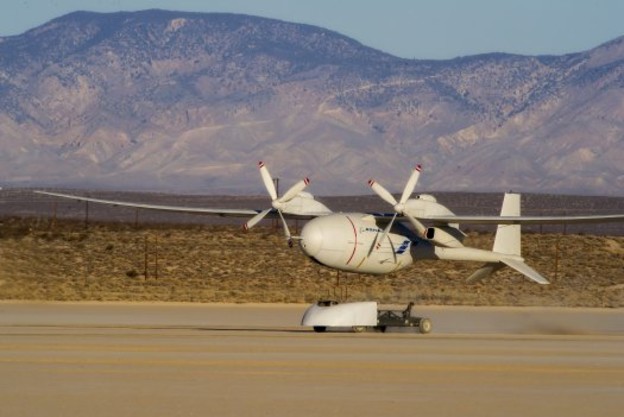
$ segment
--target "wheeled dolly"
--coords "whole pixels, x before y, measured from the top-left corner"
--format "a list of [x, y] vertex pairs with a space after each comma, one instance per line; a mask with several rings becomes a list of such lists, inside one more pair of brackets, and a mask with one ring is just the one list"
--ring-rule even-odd
[[412, 327], [417, 329], [420, 333], [425, 334], [430, 333], [432, 329], [432, 324], [430, 318], [420, 317], [415, 317], [411, 315], [412, 308], [415, 304], [411, 301], [404, 310], [378, 310], [378, 321], [376, 329], [382, 332], [386, 331], [388, 327]]
[[317, 332], [323, 332], [329, 329], [344, 330], [349, 329], [356, 332], [361, 332], [369, 330], [384, 332], [392, 328], [412, 329], [424, 334], [431, 332], [432, 328], [431, 320], [428, 318], [412, 316], [412, 308], [415, 304], [411, 301], [404, 310], [378, 309], [377, 302], [361, 302], [343, 303], [327, 300], [322, 300], [310, 306], [305, 312], [301, 322], [302, 326], [312, 327]]

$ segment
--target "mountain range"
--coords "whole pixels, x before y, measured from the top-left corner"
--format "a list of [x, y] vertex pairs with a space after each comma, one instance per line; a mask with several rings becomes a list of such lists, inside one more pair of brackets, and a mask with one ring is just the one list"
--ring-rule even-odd
[[518, 191], [621, 196], [624, 189], [624, 36], [590, 50], [559, 56], [525, 56], [497, 53], [442, 60], [407, 60], [365, 46], [341, 34], [318, 27], [244, 15], [150, 10], [113, 13], [72, 12], [19, 35], [0, 38], [0, 184], [5, 186], [88, 187], [216, 194], [264, 193], [255, 163], [264, 159], [274, 176], [282, 178], [285, 187], [306, 175], [312, 179], [311, 191], [318, 194], [348, 195], [369, 193], [365, 182], [372, 176], [391, 190], [400, 191], [415, 163], [425, 167], [418, 189], [448, 191]]

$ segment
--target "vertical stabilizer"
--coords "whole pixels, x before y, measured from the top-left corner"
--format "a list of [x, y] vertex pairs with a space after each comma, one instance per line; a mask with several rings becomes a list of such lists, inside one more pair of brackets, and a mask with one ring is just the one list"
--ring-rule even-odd
[[[536, 271], [525, 263], [521, 257], [521, 228], [520, 224], [515, 224], [509, 225], [503, 224], [499, 224], [496, 233], [492, 253], [500, 258], [496, 261], [488, 262], [472, 274], [468, 279], [469, 282], [477, 282], [486, 278], [506, 266], [510, 267], [521, 273], [527, 278], [540, 284], [548, 284], [548, 281]], [[520, 206], [521, 202], [520, 194], [510, 193], [505, 193], [500, 215], [502, 217], [512, 217], [520, 216], [521, 212]]]
[[[521, 228], [520, 224], [512, 225], [504, 225], [498, 225], [493, 248], [494, 252], [511, 255], [521, 256]], [[501, 217], [510, 216], [520, 216], [520, 211], [521, 198], [520, 194], [512, 193], [505, 193], [500, 213]]]

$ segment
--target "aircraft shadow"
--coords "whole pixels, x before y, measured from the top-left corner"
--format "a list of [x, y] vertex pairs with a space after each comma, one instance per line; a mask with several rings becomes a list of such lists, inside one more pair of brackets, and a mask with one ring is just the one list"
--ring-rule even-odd
[[263, 327], [259, 328], [253, 327], [197, 327], [199, 328], [194, 328], [195, 330], [209, 332], [244, 332], [267, 333], [286, 333], [290, 334], [305, 333], [311, 333], [314, 331], [311, 329], [302, 329], [280, 328], [275, 328]]

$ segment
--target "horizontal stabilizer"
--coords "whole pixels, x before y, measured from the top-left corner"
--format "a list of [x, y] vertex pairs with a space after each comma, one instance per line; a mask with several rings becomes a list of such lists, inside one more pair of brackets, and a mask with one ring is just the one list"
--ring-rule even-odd
[[507, 258], [502, 258], [501, 262], [521, 273], [531, 280], [540, 284], [545, 285], [550, 283], [548, 281], [536, 271], [525, 263], [521, 261]]
[[476, 283], [481, 281], [487, 278], [491, 275], [504, 267], [505, 265], [499, 262], [494, 263], [488, 263], [476, 271], [469, 277], [467, 278], [467, 282], [473, 284], [471, 283]]

